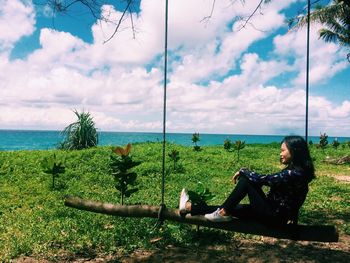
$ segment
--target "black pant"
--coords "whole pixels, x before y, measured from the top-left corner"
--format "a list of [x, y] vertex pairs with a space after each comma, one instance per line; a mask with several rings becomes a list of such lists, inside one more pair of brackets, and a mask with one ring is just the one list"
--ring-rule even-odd
[[[214, 212], [217, 208], [223, 208], [230, 214], [235, 217], [242, 219], [255, 219], [267, 223], [285, 223], [285, 219], [280, 217], [275, 213], [273, 208], [271, 204], [262, 190], [260, 186], [252, 182], [244, 176], [241, 176], [236, 186], [233, 190], [229, 196], [221, 206], [209, 206], [205, 203], [197, 204], [192, 204], [191, 211], [191, 215], [201, 215]], [[248, 195], [249, 200], [249, 204], [239, 204], [242, 199]]]

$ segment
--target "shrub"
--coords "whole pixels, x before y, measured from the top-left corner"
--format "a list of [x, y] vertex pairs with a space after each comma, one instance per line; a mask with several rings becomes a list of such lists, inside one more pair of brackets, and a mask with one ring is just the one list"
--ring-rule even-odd
[[324, 134], [320, 134], [319, 143], [319, 145], [318, 145], [321, 149], [325, 149], [328, 144], [328, 136], [325, 132]]
[[340, 144], [337, 138], [335, 138], [332, 143], [332, 145], [336, 150], [338, 148]]
[[207, 188], [206, 188], [202, 182], [197, 182], [197, 184], [195, 190], [191, 191], [192, 190], [188, 191], [188, 192], [190, 199], [193, 204], [200, 204], [207, 203], [215, 197], [215, 195]]
[[52, 187], [54, 190], [55, 186], [55, 180], [59, 175], [60, 174], [65, 172], [65, 164], [64, 166], [65, 161], [57, 158], [55, 154], [51, 157], [45, 157], [41, 163], [42, 168], [44, 173], [49, 174], [52, 176]]
[[96, 127], [95, 129], [95, 124], [89, 112], [84, 112], [80, 113], [75, 110], [74, 112], [78, 119], [76, 122], [72, 123], [65, 128], [62, 133], [65, 137], [64, 141], [61, 144], [59, 148], [63, 149], [72, 150], [79, 150], [97, 146], [98, 142], [98, 135]]
[[224, 149], [228, 151], [230, 151], [232, 147], [232, 143], [230, 139], [225, 139], [224, 142]]
[[132, 160], [132, 156], [130, 155], [131, 149], [131, 144], [129, 143], [125, 148], [119, 147], [112, 149], [112, 153], [110, 157], [110, 167], [113, 175], [115, 179], [116, 184], [115, 186], [118, 191], [120, 191], [121, 197], [121, 204], [124, 205], [124, 197], [130, 197], [134, 193], [138, 191], [138, 188], [128, 188], [131, 186], [135, 186], [136, 182], [137, 174], [134, 172], [130, 172], [129, 170], [134, 167], [139, 165], [142, 162], [136, 162]]
[[196, 151], [200, 151], [201, 147], [196, 144], [200, 141], [200, 137], [199, 133], [194, 133], [192, 136], [192, 143], [193, 143], [195, 144], [194, 149]]
[[237, 139], [233, 145], [234, 150], [237, 152], [237, 158], [239, 162], [240, 156], [240, 152], [244, 147], [245, 149], [245, 141], [238, 140]]
[[176, 169], [177, 162], [181, 159], [180, 158], [179, 151], [175, 149], [173, 149], [168, 155], [173, 162], [173, 167], [175, 171]]

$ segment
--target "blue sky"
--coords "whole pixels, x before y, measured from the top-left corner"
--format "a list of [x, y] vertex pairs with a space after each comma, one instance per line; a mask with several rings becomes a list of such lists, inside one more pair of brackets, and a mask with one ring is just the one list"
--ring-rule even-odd
[[[141, 0], [132, 16], [137, 34], [133, 38], [129, 16], [123, 23], [120, 32], [108, 43], [102, 44], [113, 33], [114, 25], [93, 18], [82, 6], [76, 5], [69, 15], [53, 15], [48, 7], [33, 5], [31, 1], [9, 0], [0, 0], [0, 129], [22, 129], [61, 130], [75, 119], [73, 109], [90, 111], [99, 130], [119, 131], [162, 132], [164, 25], [164, 0]], [[241, 30], [242, 22], [237, 20], [237, 16], [248, 16], [260, 1], [247, 1], [244, 5], [239, 1], [224, 0], [216, 2], [212, 18], [205, 22], [201, 20], [210, 14], [213, 0], [169, 0], [169, 60], [167, 118], [167, 131], [172, 132], [186, 132], [244, 134], [303, 134], [305, 122], [305, 96], [306, 34], [305, 29], [289, 31], [285, 20], [303, 10], [306, 1], [293, 0], [273, 1], [267, 5]], [[325, 132], [331, 136], [349, 136], [350, 126], [350, 64], [346, 60], [347, 49], [319, 40], [317, 33], [321, 26], [316, 24], [311, 27], [309, 125], [309, 134], [318, 135]], [[100, 13], [117, 22], [121, 15], [121, 10], [111, 5], [104, 5]]]

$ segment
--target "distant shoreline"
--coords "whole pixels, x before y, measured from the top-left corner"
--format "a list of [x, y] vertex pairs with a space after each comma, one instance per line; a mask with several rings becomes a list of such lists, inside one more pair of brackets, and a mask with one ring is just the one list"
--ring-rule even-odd
[[[64, 138], [60, 131], [54, 130], [10, 130], [0, 129], [0, 150], [4, 151], [19, 150], [45, 150], [58, 148], [56, 147]], [[98, 131], [99, 135], [99, 146], [114, 145], [126, 145], [127, 143], [146, 142], [159, 142], [163, 141], [163, 134], [160, 132], [130, 132]], [[285, 135], [261, 135], [239, 134], [218, 134], [200, 133], [200, 138], [199, 145], [203, 146], [212, 145], [222, 145], [225, 139], [230, 139], [231, 141], [240, 140], [244, 141], [248, 144], [256, 144], [254, 143], [266, 144], [275, 142], [279, 143]], [[188, 146], [192, 145], [192, 133], [176, 133], [170, 132], [166, 134], [166, 141], [177, 144]], [[350, 137], [331, 137], [327, 138], [330, 145], [335, 138], [340, 142], [350, 141]], [[318, 144], [319, 141], [319, 136], [309, 136], [308, 140]]]

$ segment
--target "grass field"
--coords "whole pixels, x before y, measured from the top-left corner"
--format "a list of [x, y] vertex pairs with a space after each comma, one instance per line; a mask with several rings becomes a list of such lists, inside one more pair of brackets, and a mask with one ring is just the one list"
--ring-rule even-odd
[[[167, 222], [160, 228], [154, 228], [156, 219], [142, 219], [120, 218], [76, 210], [64, 206], [64, 197], [69, 194], [83, 198], [120, 204], [120, 196], [114, 187], [114, 180], [109, 171], [109, 159], [111, 147], [100, 147], [87, 150], [75, 151], [63, 151], [57, 150], [0, 152], [0, 261], [8, 261], [25, 256], [56, 261], [77, 257], [100, 255], [127, 255], [139, 249], [147, 250], [164, 249], [170, 245], [188, 248], [216, 234], [215, 243], [221, 244], [233, 239], [243, 242], [262, 240], [260, 237], [207, 229], [199, 237], [196, 229], [189, 225]], [[167, 153], [176, 148], [181, 156], [175, 171], [171, 161], [167, 156], [166, 175], [165, 204], [169, 207], [177, 207], [179, 194], [182, 188], [195, 189], [198, 182], [202, 182], [215, 196], [211, 203], [220, 204], [232, 189], [230, 181], [231, 175], [241, 167], [246, 167], [261, 173], [269, 173], [281, 169], [279, 162], [279, 144], [248, 145], [241, 151], [239, 162], [235, 153], [224, 150], [223, 146], [203, 146], [201, 151], [194, 151], [192, 147], [168, 144]], [[315, 163], [317, 179], [311, 183], [309, 195], [301, 211], [300, 223], [311, 224], [336, 224], [342, 238], [349, 239], [350, 231], [350, 220], [349, 216], [350, 206], [350, 184], [336, 180], [335, 176], [350, 177], [350, 165], [334, 165], [323, 162], [327, 156], [335, 158], [350, 154], [349, 146], [336, 148], [329, 147], [323, 150], [311, 146], [311, 152]], [[142, 143], [133, 145], [132, 154], [134, 160], [142, 162], [134, 170], [138, 175], [137, 179], [139, 191], [125, 200], [125, 204], [142, 204], [159, 205], [161, 201], [161, 159], [162, 145], [158, 143]], [[52, 187], [52, 178], [42, 171], [41, 162], [46, 158], [54, 154], [59, 158], [65, 158], [66, 171], [57, 178], [55, 190]], [[345, 251], [345, 256], [350, 256], [349, 251]]]

